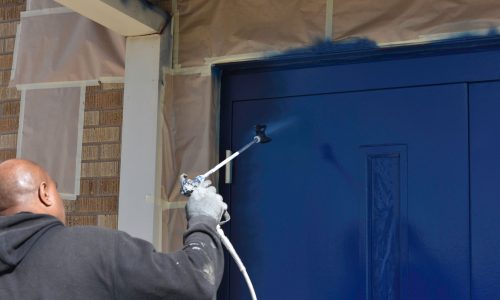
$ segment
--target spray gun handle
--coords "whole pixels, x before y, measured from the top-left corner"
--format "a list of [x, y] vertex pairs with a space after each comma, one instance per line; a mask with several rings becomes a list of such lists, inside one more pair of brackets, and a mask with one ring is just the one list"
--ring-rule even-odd
[[180, 178], [181, 188], [181, 194], [188, 197], [191, 195], [194, 190], [204, 182], [205, 178], [203, 175], [199, 175], [193, 179], [189, 179], [187, 174], [181, 174]]
[[[199, 175], [193, 179], [189, 179], [187, 174], [181, 174], [180, 178], [181, 186], [181, 194], [187, 197], [190, 197], [193, 191], [199, 186], [203, 183], [206, 178], [202, 175]], [[223, 219], [221, 220], [219, 224], [222, 225], [230, 221], [231, 217], [227, 210], [225, 210], [223, 215]]]

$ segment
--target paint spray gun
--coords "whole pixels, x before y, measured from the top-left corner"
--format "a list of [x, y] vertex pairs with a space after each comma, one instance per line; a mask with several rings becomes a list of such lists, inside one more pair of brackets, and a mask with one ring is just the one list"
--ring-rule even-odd
[[[252, 140], [252, 141], [247, 144], [205, 173], [197, 176], [193, 179], [189, 179], [186, 174], [182, 174], [180, 178], [181, 184], [181, 194], [185, 196], [189, 197], [195, 189], [203, 183], [206, 178], [231, 161], [243, 152], [255, 144], [260, 143], [266, 143], [272, 140], [265, 133], [266, 125], [259, 125], [261, 124], [255, 126], [256, 130], [256, 134]], [[224, 224], [230, 220], [230, 217], [227, 211], [224, 214], [224, 219], [216, 228], [222, 242], [235, 261], [243, 275], [247, 284], [253, 300], [257, 299], [254, 288], [244, 265], [229, 239], [225, 235], [220, 225]]]
[[181, 181], [181, 194], [186, 196], [190, 196], [194, 189], [198, 187], [208, 176], [212, 174], [235, 158], [243, 152], [255, 144], [260, 143], [266, 143], [272, 140], [265, 133], [266, 125], [256, 125], [256, 134], [252, 141], [247, 144], [221, 162], [211, 169], [202, 175], [198, 175], [193, 179], [189, 179], [186, 174], [182, 174], [180, 179]]

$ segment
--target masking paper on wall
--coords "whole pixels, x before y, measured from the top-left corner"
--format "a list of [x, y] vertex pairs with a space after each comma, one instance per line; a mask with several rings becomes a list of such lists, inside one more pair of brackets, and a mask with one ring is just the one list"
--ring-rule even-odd
[[27, 10], [36, 10], [52, 8], [60, 7], [62, 6], [52, 0], [27, 0], [27, 4], [26, 6]]
[[82, 107], [81, 94], [82, 90], [79, 86], [71, 88], [62, 88], [31, 90], [26, 90], [22, 102], [23, 102], [20, 138], [18, 150], [18, 157], [31, 160], [43, 166], [58, 184], [58, 189], [61, 194], [72, 195], [77, 195], [79, 191], [80, 150], [81, 142], [79, 137], [80, 111]]
[[100, 25], [74, 12], [43, 15], [21, 15], [20, 33], [16, 45], [16, 57], [14, 74], [11, 85], [73, 81], [95, 80], [101, 77], [124, 77], [125, 39]]
[[295, 47], [302, 47], [313, 43], [317, 40], [323, 39], [325, 27], [326, 5], [326, 0], [296, 0], [282, 1], [256, 0], [252, 1], [238, 0], [227, 1], [219, 0], [179, 0], [177, 5], [179, 13], [179, 63], [183, 67], [200, 65], [204, 64], [204, 58], [268, 51], [280, 51]]
[[339, 0], [333, 2], [333, 39], [338, 40], [353, 37], [361, 37], [370, 39], [380, 43], [404, 42], [404, 41], [432, 39], [432, 35], [466, 32], [492, 28], [500, 26], [500, 6], [496, 0], [442, 0], [438, 1], [430, 0], [407, 1], [393, 0], [384, 0], [375, 2], [363, 0]]
[[172, 208], [166, 208], [170, 206], [176, 207], [183, 206], [187, 198], [180, 194], [179, 175], [185, 173], [192, 177], [204, 173], [212, 167], [217, 161], [216, 116], [216, 110], [212, 94], [212, 80], [210, 76], [194, 75], [165, 75], [166, 88], [162, 129], [163, 143], [162, 152], [163, 160], [161, 198], [164, 205], [162, 230], [163, 234], [163, 251], [170, 251], [178, 248], [182, 243], [182, 234], [186, 228], [184, 209]]
[[163, 162], [164, 168], [161, 182], [165, 184], [162, 190], [162, 198], [171, 201], [185, 201], [185, 197], [179, 194], [180, 187], [178, 181], [180, 174], [185, 173], [192, 177], [206, 172], [217, 159], [217, 147], [215, 127], [216, 121], [216, 110], [212, 95], [212, 80], [210, 76], [195, 75], [166, 75], [166, 86], [165, 101], [163, 113], [163, 137], [164, 141], [163, 148]]
[[163, 210], [162, 223], [162, 252], [173, 252], [178, 250], [182, 248], [183, 244], [183, 235], [187, 227], [187, 224], [185, 210], [184, 208], [179, 208], [175, 209], [169, 209]]

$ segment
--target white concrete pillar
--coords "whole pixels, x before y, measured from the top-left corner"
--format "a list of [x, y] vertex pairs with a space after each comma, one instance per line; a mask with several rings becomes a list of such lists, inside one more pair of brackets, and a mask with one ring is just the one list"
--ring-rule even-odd
[[162, 53], [162, 43], [167, 43], [165, 36], [157, 35], [150, 35], [139, 37], [127, 37], [126, 48], [125, 86], [124, 92], [120, 181], [118, 225], [118, 229], [125, 231], [133, 236], [144, 239], [154, 244], [157, 250], [161, 250], [161, 208], [155, 205], [158, 201], [160, 188], [159, 184], [161, 156], [158, 149], [161, 141], [159, 134], [160, 101], [162, 79], [161, 74], [162, 58], [168, 53]]

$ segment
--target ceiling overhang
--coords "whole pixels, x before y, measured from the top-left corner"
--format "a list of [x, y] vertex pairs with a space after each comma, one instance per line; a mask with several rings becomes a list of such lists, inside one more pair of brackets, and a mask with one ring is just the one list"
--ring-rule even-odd
[[168, 23], [170, 18], [168, 14], [159, 8], [150, 4], [147, 1], [141, 0], [55, 0], [56, 2], [106, 27], [124, 36], [140, 36], [160, 33]]

